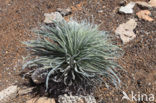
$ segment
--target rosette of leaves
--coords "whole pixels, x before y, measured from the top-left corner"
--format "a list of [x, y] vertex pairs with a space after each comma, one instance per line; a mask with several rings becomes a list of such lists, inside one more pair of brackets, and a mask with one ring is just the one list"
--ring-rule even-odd
[[54, 86], [56, 82], [57, 83], [62, 83], [68, 87], [73, 86], [83, 87], [88, 86], [95, 86], [100, 83], [105, 82], [106, 82], [105, 79], [109, 80], [109, 83], [113, 83], [116, 87], [120, 84], [120, 80], [117, 74], [115, 73], [117, 73], [116, 69], [121, 68], [114, 60], [118, 58], [122, 55], [122, 50], [117, 46], [112, 43], [108, 35], [105, 31], [99, 31], [98, 26], [87, 22], [83, 21], [79, 23], [73, 20], [72, 20], [68, 22], [63, 20], [64, 21], [55, 21], [53, 26], [48, 25], [44, 25], [41, 29], [35, 32], [40, 37], [35, 40], [31, 40], [26, 42], [24, 42], [27, 46], [27, 47], [30, 51], [32, 57], [33, 55], [33, 59], [28, 61], [23, 65], [23, 69], [26, 68], [35, 68], [33, 72], [31, 72], [32, 74], [38, 70], [42, 70], [42, 73], [38, 76], [45, 77], [46, 90], [50, 89], [49, 84], [53, 82], [52, 86]]

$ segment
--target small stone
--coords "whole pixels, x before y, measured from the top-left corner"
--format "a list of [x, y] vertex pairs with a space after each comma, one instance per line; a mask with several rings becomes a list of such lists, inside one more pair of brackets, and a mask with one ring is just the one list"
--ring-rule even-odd
[[129, 3], [125, 6], [121, 6], [121, 8], [119, 10], [120, 13], [131, 14], [133, 13], [133, 7], [135, 6], [135, 2], [131, 2]]
[[103, 12], [103, 10], [99, 10], [96, 12], [101, 13]]
[[121, 0], [119, 3], [120, 6], [122, 6], [126, 5], [127, 1], [125, 0]]
[[116, 34], [119, 35], [123, 43], [125, 44], [132, 40], [136, 37], [135, 33], [132, 31], [136, 28], [137, 24], [135, 19], [131, 19], [125, 23], [119, 25], [119, 27], [117, 27], [117, 29], [115, 31]]
[[138, 18], [142, 19], [146, 21], [150, 21], [150, 22], [154, 20], [155, 19], [153, 19], [148, 15], [151, 15], [151, 12], [148, 10], [142, 10], [137, 13], [135, 14], [139, 17]]
[[45, 18], [44, 23], [50, 24], [48, 23], [53, 23], [53, 21], [62, 21], [63, 19], [62, 15], [58, 12], [54, 12], [50, 13], [46, 13], [44, 14]]
[[115, 101], [118, 101], [118, 98], [115, 98]]
[[16, 85], [12, 85], [14, 86], [11, 86], [5, 89], [0, 92], [0, 103], [6, 103], [15, 98], [16, 98], [16, 97], [18, 93], [18, 87]]
[[149, 3], [142, 1], [137, 1], [136, 3], [137, 5], [142, 7], [143, 8], [151, 8], [152, 7]]
[[39, 98], [34, 98], [30, 100], [29, 100], [25, 103], [56, 103], [54, 98], [41, 97]]
[[6, 5], [10, 4], [11, 0], [5, 0], [5, 4], [8, 4]]
[[57, 10], [62, 16], [66, 16], [71, 14], [72, 12], [71, 8], [64, 9], [58, 8]]

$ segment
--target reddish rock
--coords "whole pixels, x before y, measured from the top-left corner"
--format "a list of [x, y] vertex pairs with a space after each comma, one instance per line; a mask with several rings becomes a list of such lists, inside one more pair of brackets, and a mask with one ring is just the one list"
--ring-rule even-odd
[[149, 3], [152, 7], [156, 7], [156, 0], [150, 0]]
[[150, 17], [151, 13], [149, 10], [142, 10], [137, 13], [135, 14], [139, 17], [138, 18], [142, 19], [146, 21], [150, 21], [150, 22], [154, 20], [154, 19]]

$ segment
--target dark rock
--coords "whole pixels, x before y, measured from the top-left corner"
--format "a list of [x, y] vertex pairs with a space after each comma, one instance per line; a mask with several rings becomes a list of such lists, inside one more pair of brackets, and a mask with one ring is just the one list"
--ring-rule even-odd
[[46, 70], [41, 68], [38, 69], [36, 69], [31, 76], [32, 79], [34, 83], [38, 84], [43, 83], [45, 82], [48, 72], [47, 68]]
[[64, 9], [60, 8], [58, 8], [57, 11], [58, 12], [63, 16], [66, 16], [71, 14], [72, 13], [71, 8]]

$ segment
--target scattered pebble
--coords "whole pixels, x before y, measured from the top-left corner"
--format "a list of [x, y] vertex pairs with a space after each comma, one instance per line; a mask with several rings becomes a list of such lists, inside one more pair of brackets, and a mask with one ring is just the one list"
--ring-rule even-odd
[[133, 13], [133, 7], [135, 6], [135, 2], [131, 2], [129, 3], [125, 6], [121, 6], [121, 8], [119, 10], [120, 13], [131, 14]]
[[18, 87], [15, 85], [13, 85], [5, 89], [0, 92], [0, 103], [7, 103], [11, 100], [15, 98], [16, 98], [16, 97], [18, 94]]
[[99, 10], [96, 12], [101, 13], [103, 12], [103, 10]]
[[55, 21], [59, 21], [63, 20], [63, 19], [62, 15], [58, 12], [54, 12], [50, 13], [46, 13], [44, 14], [45, 18], [44, 23], [50, 24], [48, 23], [53, 23], [54, 19]]
[[25, 103], [56, 103], [54, 98], [41, 97], [39, 98], [35, 97], [37, 98], [34, 98], [30, 100], [29, 100]]
[[117, 27], [117, 29], [115, 31], [116, 34], [119, 35], [123, 43], [125, 44], [132, 40], [136, 37], [136, 34], [132, 31], [136, 28], [137, 24], [137, 23], [135, 19], [131, 19], [125, 23], [119, 25], [119, 27]]
[[150, 17], [151, 13], [149, 10], [142, 10], [137, 13], [135, 14], [139, 17], [138, 18], [142, 19], [146, 21], [150, 21], [150, 22], [154, 20], [154, 19]]
[[9, 70], [11, 68], [7, 67], [6, 70]]
[[58, 12], [63, 16], [66, 16], [71, 14], [72, 12], [71, 8], [64, 9], [58, 8], [57, 11]]

